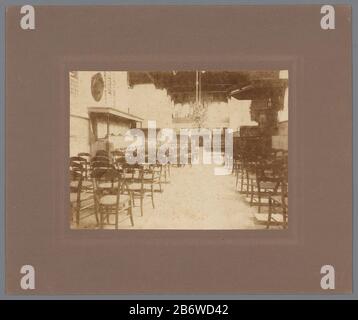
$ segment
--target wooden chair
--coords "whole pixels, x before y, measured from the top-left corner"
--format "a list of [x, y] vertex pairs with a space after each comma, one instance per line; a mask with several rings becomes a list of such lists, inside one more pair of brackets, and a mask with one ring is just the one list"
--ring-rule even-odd
[[169, 163], [162, 165], [162, 173], [164, 173], [164, 182], [166, 183], [170, 183], [170, 174], [171, 174], [170, 170], [171, 164]]
[[160, 163], [156, 163], [158, 164], [152, 165], [149, 167], [154, 171], [153, 178], [153, 184], [159, 186], [159, 190], [157, 190], [161, 193], [163, 192], [162, 187], [162, 177], [163, 167]]
[[70, 158], [70, 166], [72, 162], [73, 163], [76, 163], [81, 165], [83, 169], [84, 180], [85, 178], [86, 180], [86, 172], [87, 160], [85, 158], [77, 156], [73, 156], [71, 157]]
[[[94, 186], [95, 204], [96, 211], [99, 215], [99, 225], [101, 229], [105, 225], [114, 225], [116, 230], [118, 229], [119, 215], [123, 213], [129, 217], [132, 226], [134, 226], [134, 222], [132, 212], [132, 202], [131, 193], [128, 188], [126, 181], [122, 179], [120, 173], [116, 170], [112, 168], [107, 169], [103, 168], [95, 168], [92, 173], [92, 177]], [[110, 216], [114, 216], [116, 222], [112, 223], [110, 222]]]
[[[280, 190], [281, 190], [280, 194], [270, 194], [269, 199], [269, 210], [268, 215], [267, 226], [266, 224], [267, 229], [273, 224], [278, 224], [283, 226], [283, 228], [287, 228], [288, 222], [288, 157], [286, 151], [282, 155], [282, 169], [280, 185]], [[276, 218], [278, 214], [282, 216], [282, 221]]]
[[112, 151], [111, 154], [113, 163], [120, 162], [125, 162], [125, 154], [124, 152], [119, 150], [114, 150], [116, 151]]
[[98, 156], [103, 156], [108, 158], [109, 157], [109, 153], [105, 150], [97, 150], [95, 155]]
[[255, 175], [256, 171], [255, 167], [257, 162], [262, 156], [264, 153], [264, 143], [262, 137], [253, 137], [240, 137], [235, 143], [235, 156], [240, 165], [240, 169], [237, 171], [236, 184], [236, 189], [240, 180], [240, 187], [239, 192], [246, 195], [248, 197], [252, 189], [252, 185], [255, 184]]
[[76, 168], [81, 167], [81, 171], [83, 176], [82, 184], [82, 188], [88, 190], [92, 189], [92, 183], [89, 179], [88, 169], [90, 165], [89, 164], [85, 158], [77, 156], [72, 156], [74, 157], [70, 157], [70, 167]]
[[[284, 227], [282, 228], [287, 228], [288, 222], [288, 196], [287, 187], [284, 183], [281, 186], [281, 194], [279, 195], [270, 195], [269, 198], [269, 207], [268, 218], [266, 227], [268, 230], [271, 225], [281, 225]], [[277, 218], [278, 214], [282, 216], [282, 220]]]
[[[251, 198], [250, 205], [258, 205], [258, 212], [261, 213], [261, 207], [269, 205], [269, 197], [279, 194], [279, 189], [281, 185], [282, 177], [283, 164], [281, 159], [276, 159], [275, 156], [269, 155], [268, 157], [259, 159], [255, 165], [255, 183], [251, 183]], [[267, 202], [263, 202], [262, 199], [267, 199]]]
[[237, 174], [237, 180], [236, 184], [240, 179], [240, 187], [239, 192], [246, 195], [246, 197], [249, 197], [251, 192], [251, 199], [250, 204], [252, 201], [252, 190], [256, 180], [256, 166], [258, 159], [258, 155], [249, 153], [246, 153], [241, 156], [240, 169]]
[[113, 166], [110, 161], [108, 157], [98, 156], [96, 156], [91, 159], [90, 167], [92, 172], [95, 168], [113, 168]]
[[91, 159], [91, 163], [93, 162], [100, 161], [105, 162], [109, 162], [109, 163], [111, 162], [109, 157], [105, 156], [95, 156]]
[[243, 162], [240, 154], [236, 154], [234, 157], [233, 164], [233, 173], [235, 177], [236, 182], [235, 183], [235, 188], [237, 191], [239, 182], [240, 180], [240, 191], [242, 191], [243, 187], [243, 181], [244, 171]]
[[113, 164], [116, 169], [120, 171], [122, 171], [124, 165], [125, 167], [126, 163], [126, 160], [124, 154], [123, 156], [116, 152], [114, 156], [113, 154]]
[[[83, 189], [83, 170], [82, 166], [76, 163], [72, 163], [70, 166], [70, 193], [71, 215], [71, 219], [73, 219], [73, 213], [75, 213], [76, 221], [76, 225], [79, 226], [80, 220], [80, 212], [86, 209], [93, 207], [93, 194]], [[92, 214], [89, 214], [83, 218], [90, 216]], [[98, 218], [96, 214], [96, 219], [98, 223]]]
[[90, 168], [91, 156], [90, 154], [85, 152], [81, 152], [80, 154], [79, 152], [77, 156], [82, 158], [86, 160], [85, 169], [85, 174], [86, 180], [89, 179], [90, 175]]
[[124, 167], [123, 175], [128, 184], [128, 187], [132, 195], [133, 206], [135, 206], [135, 199], [140, 199], [140, 204], [141, 216], [143, 216], [143, 204], [145, 196], [150, 196], [152, 204], [153, 209], [155, 208], [154, 201], [154, 170], [151, 168], [145, 168], [144, 166], [136, 165], [128, 165]]
[[102, 160], [96, 159], [92, 161], [91, 162], [91, 170], [94, 170], [96, 168], [113, 168], [113, 166], [109, 161], [105, 160]]
[[[167, 163], [163, 164], [162, 165], [162, 173], [164, 176], [164, 182], [166, 183], [170, 183], [170, 179], [169, 181], [170, 175], [170, 169], [171, 165], [169, 161]], [[165, 153], [168, 158], [169, 156], [169, 151], [168, 149]]]

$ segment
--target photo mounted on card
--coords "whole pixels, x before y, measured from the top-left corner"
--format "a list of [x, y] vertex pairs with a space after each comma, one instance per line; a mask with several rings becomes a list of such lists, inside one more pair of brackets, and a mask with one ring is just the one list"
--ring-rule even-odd
[[288, 70], [258, 71], [195, 71], [154, 71], [142, 72], [120, 71], [70, 71], [70, 136], [69, 143], [70, 199], [71, 205], [70, 224], [73, 229], [249, 229], [287, 228], [288, 222]]
[[6, 18], [6, 289], [9, 294], [42, 294], [207, 293], [349, 293], [352, 289], [352, 30], [350, 5], [239, 6], [7, 6]]

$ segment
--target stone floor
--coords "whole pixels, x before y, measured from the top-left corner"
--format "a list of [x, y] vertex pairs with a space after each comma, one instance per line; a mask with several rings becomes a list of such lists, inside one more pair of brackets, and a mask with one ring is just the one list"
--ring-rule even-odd
[[[231, 175], [219, 176], [214, 174], [214, 165], [199, 165], [187, 166], [179, 168], [172, 166], [171, 171], [170, 182], [164, 185], [162, 193], [155, 192], [155, 209], [153, 209], [150, 198], [145, 198], [144, 209], [144, 215], [140, 216], [140, 207], [135, 207], [133, 211], [134, 219], [134, 227], [132, 227], [129, 220], [125, 215], [120, 218], [119, 229], [239, 229], [262, 229], [266, 227], [256, 219], [257, 211], [257, 207], [250, 207], [246, 198], [235, 190], [235, 177]], [[92, 229], [97, 229], [95, 218], [93, 215], [89, 217], [81, 219], [79, 228]], [[113, 229], [113, 226], [108, 226], [107, 229]], [[76, 228], [73, 223], [71, 227]]]

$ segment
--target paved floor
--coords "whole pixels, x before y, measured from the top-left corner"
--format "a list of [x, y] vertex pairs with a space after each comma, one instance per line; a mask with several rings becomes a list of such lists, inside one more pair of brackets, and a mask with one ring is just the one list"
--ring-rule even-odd
[[[126, 228], [135, 229], [261, 229], [265, 227], [261, 224], [258, 224], [254, 217], [257, 208], [249, 206], [244, 196], [235, 191], [235, 178], [233, 175], [221, 176], [214, 175], [214, 165], [195, 165], [178, 168], [173, 166], [171, 170], [170, 183], [165, 184], [163, 193], [155, 192], [155, 210], [152, 207], [150, 198], [145, 199], [144, 208], [144, 217], [141, 216], [139, 207], [134, 208], [134, 227], [130, 226], [130, 221], [124, 216], [119, 225], [120, 229]], [[92, 216], [81, 220], [80, 228], [97, 228], [94, 216]], [[111, 225], [107, 228], [114, 228]]]

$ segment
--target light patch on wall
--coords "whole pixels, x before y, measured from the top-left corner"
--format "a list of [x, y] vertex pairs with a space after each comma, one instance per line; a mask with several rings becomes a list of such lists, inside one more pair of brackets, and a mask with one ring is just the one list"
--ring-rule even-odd
[[286, 88], [284, 98], [284, 106], [283, 110], [279, 111], [278, 114], [278, 120], [279, 122], [288, 121], [288, 88]]
[[288, 79], [288, 70], [280, 70], [279, 74], [279, 78], [282, 79]]

